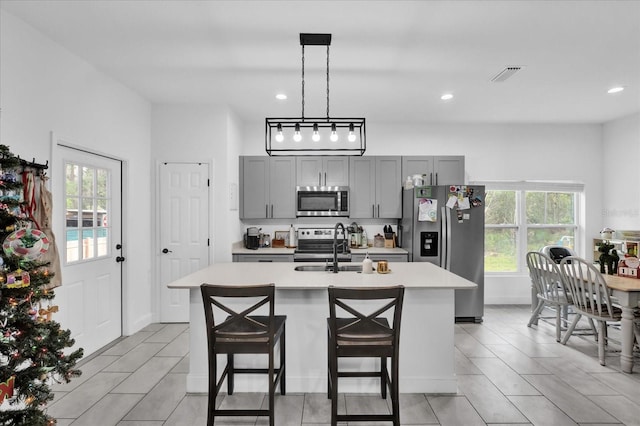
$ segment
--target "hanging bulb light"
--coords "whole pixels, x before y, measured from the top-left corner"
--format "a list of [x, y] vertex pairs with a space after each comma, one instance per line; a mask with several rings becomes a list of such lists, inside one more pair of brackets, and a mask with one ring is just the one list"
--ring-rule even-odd
[[320, 140], [320, 136], [317, 123], [316, 122], [313, 126], [313, 130], [312, 139], [314, 142], [318, 142]]
[[349, 142], [355, 142], [356, 140], [356, 136], [354, 130], [354, 126], [352, 122], [349, 126], [349, 130], [348, 139]]
[[276, 141], [280, 143], [283, 142], [284, 138], [282, 131], [282, 125], [280, 124], [277, 125], [277, 129], [276, 138], [275, 136]]
[[334, 122], [331, 127], [331, 131], [330, 140], [333, 142], [337, 142], [339, 138], [338, 137], [336, 125]]
[[[365, 118], [345, 117], [332, 117], [330, 113], [330, 48], [332, 35], [323, 33], [300, 33], [301, 59], [301, 115], [297, 117], [277, 117], [265, 119], [265, 148], [269, 156], [288, 155], [321, 155], [325, 152], [329, 152], [335, 155], [363, 155], [366, 149]], [[321, 47], [326, 49], [326, 116], [311, 118], [305, 116], [305, 51], [308, 46]], [[283, 129], [288, 128], [285, 136]], [[293, 135], [290, 128], [295, 128]], [[321, 127], [324, 134], [319, 133]], [[304, 128], [304, 136], [301, 129]]]

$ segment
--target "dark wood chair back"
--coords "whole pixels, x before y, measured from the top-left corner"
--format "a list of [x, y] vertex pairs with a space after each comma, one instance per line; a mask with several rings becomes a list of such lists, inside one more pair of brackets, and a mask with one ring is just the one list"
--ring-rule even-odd
[[[208, 340], [211, 347], [232, 345], [237, 346], [243, 343], [253, 346], [264, 343], [267, 348], [274, 336], [275, 326], [274, 303], [275, 286], [273, 284], [244, 286], [227, 286], [203, 284], [201, 289], [205, 310], [205, 316]], [[242, 310], [237, 311], [229, 307], [229, 302], [239, 303], [251, 298], [251, 302], [245, 303]], [[266, 305], [266, 312], [261, 312], [260, 308]], [[237, 347], [234, 352], [238, 352]]]
[[[349, 288], [329, 287], [329, 306], [330, 310], [329, 325], [330, 335], [334, 336], [336, 344], [340, 347], [349, 346], [347, 350], [356, 356], [360, 353], [371, 356], [375, 355], [379, 351], [388, 352], [388, 348], [399, 348], [400, 329], [404, 291], [404, 286], [387, 287]], [[370, 306], [372, 310], [366, 314], [361, 307], [355, 308], [356, 303], [360, 306]], [[370, 304], [365, 302], [378, 301], [378, 304]], [[338, 356], [346, 356], [339, 350]], [[386, 320], [390, 315], [391, 321]]]

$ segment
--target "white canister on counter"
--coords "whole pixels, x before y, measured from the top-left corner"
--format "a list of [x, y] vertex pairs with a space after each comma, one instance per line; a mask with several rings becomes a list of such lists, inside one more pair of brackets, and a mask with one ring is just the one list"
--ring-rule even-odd
[[291, 224], [289, 232], [289, 247], [296, 247], [296, 231], [292, 224]]
[[369, 258], [368, 251], [365, 256], [365, 258], [362, 263], [362, 272], [365, 274], [370, 274], [374, 271], [373, 270], [372, 260]]

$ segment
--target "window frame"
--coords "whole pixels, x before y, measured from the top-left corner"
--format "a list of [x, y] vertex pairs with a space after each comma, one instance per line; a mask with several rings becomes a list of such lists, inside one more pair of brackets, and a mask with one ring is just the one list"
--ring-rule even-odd
[[[486, 181], [482, 182], [473, 182], [472, 185], [485, 185], [485, 191], [515, 191], [515, 223], [503, 224], [485, 224], [485, 229], [515, 229], [516, 247], [516, 271], [485, 271], [485, 275], [502, 276], [520, 274], [528, 274], [526, 267], [526, 254], [528, 250], [528, 230], [535, 229], [574, 228], [574, 251], [580, 253], [584, 243], [584, 229], [582, 209], [584, 202], [584, 184], [571, 182], [533, 181]], [[526, 197], [526, 192], [540, 192], [573, 193], [574, 197], [573, 216], [574, 224], [527, 224]]]

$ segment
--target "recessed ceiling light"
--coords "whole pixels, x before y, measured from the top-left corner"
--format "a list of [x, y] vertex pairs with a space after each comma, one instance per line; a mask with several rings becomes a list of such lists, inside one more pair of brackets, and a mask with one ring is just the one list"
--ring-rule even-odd
[[285, 100], [287, 99], [287, 95], [282, 93], [278, 93], [280, 94], [276, 94], [276, 99], [281, 100]]
[[618, 93], [624, 90], [624, 87], [620, 86], [616, 87], [613, 87], [608, 90], [607, 93], [611, 94]]
[[449, 100], [453, 98], [453, 94], [447, 93], [448, 94], [444, 94], [441, 96], [441, 100]]

